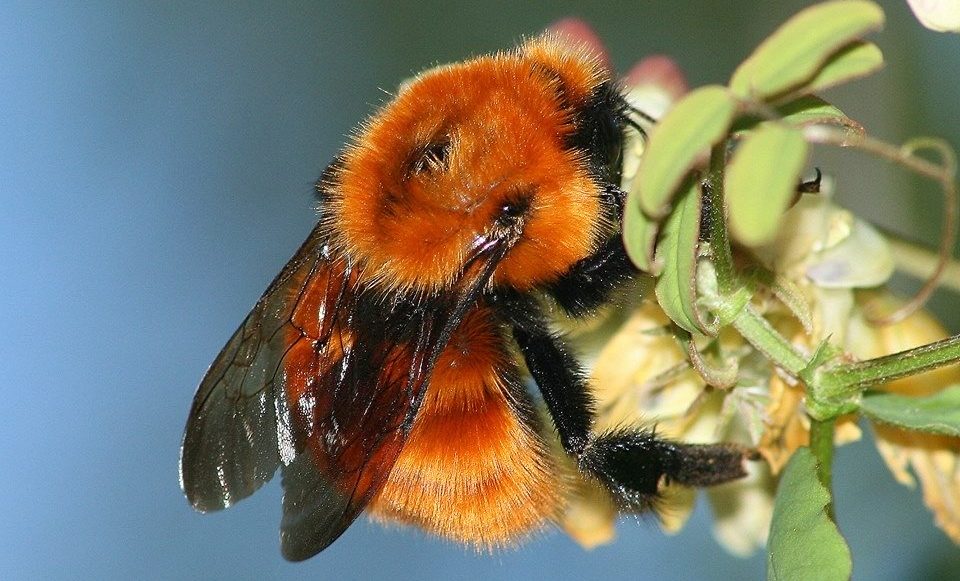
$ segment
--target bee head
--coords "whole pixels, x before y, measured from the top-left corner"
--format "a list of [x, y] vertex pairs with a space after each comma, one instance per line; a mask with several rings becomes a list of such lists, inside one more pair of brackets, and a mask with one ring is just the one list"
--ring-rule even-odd
[[324, 210], [335, 240], [347, 255], [361, 265], [365, 277], [393, 290], [442, 291], [456, 282], [478, 250], [498, 237], [510, 244], [492, 275], [492, 282], [523, 290], [553, 281], [595, 249], [601, 234], [612, 227], [605, 220], [600, 181], [590, 162], [592, 153], [577, 145], [577, 112], [588, 105], [596, 87], [607, 79], [593, 57], [550, 40], [537, 39], [514, 53], [497, 55], [428, 70], [405, 85], [394, 99], [364, 125], [344, 154]]

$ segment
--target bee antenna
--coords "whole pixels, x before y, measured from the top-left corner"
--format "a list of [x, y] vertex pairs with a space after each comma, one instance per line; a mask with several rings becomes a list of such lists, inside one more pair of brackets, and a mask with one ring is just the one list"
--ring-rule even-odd
[[[639, 117], [643, 120], [651, 124], [656, 124], [659, 120], [650, 115], [642, 110], [628, 103], [627, 108], [631, 113]], [[636, 127], [634, 119], [627, 118], [630, 120], [627, 122]]]

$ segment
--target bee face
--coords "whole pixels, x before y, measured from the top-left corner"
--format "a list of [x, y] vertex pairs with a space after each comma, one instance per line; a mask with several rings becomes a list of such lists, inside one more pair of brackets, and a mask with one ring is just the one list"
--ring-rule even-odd
[[[395, 100], [368, 123], [347, 152], [329, 203], [330, 221], [347, 253], [362, 263], [371, 280], [382, 281], [394, 290], [434, 291], [449, 287], [461, 272], [472, 253], [495, 228], [519, 227], [518, 239], [495, 272], [493, 282], [524, 289], [553, 280], [593, 250], [603, 221], [598, 184], [590, 174], [584, 153], [569, 144], [575, 128], [574, 115], [556, 77], [544, 73], [540, 61], [519, 54], [509, 59], [488, 57], [427, 72], [402, 90]], [[596, 66], [586, 59], [581, 66]]]

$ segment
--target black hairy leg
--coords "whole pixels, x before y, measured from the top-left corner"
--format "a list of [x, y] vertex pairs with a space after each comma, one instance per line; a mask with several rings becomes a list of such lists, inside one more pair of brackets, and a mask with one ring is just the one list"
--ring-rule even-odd
[[744, 448], [730, 444], [702, 445], [678, 443], [660, 437], [652, 430], [641, 427], [627, 427], [599, 434], [594, 433], [595, 403], [584, 374], [573, 355], [562, 341], [548, 330], [535, 302], [523, 295], [502, 293], [495, 298], [495, 303], [512, 328], [513, 335], [525, 359], [527, 366], [543, 397], [558, 432], [565, 451], [575, 458], [580, 469], [604, 483], [624, 510], [641, 511], [649, 509], [657, 499], [660, 482], [666, 481], [688, 486], [708, 486], [730, 481], [745, 476], [744, 462], [749, 454]]
[[629, 280], [638, 272], [626, 254], [621, 238], [617, 236], [607, 240], [594, 254], [577, 262], [569, 271], [546, 289], [548, 293], [567, 314], [573, 317], [580, 317], [588, 314], [604, 304], [608, 303], [613, 291]]
[[606, 485], [624, 508], [640, 511], [649, 509], [658, 497], [659, 486], [662, 479], [685, 486], [694, 487], [712, 486], [740, 478], [746, 475], [743, 465], [748, 453], [742, 448], [731, 444], [718, 444], [710, 445], [677, 443], [657, 436], [653, 430], [638, 427], [622, 429], [598, 435], [590, 441], [588, 446], [578, 458], [580, 468], [594, 475]]
[[[574, 264], [563, 276], [548, 287], [547, 292], [567, 314], [573, 317], [580, 317], [588, 314], [602, 305], [608, 302], [613, 291], [632, 278], [638, 271], [627, 256], [619, 231], [610, 237], [592, 254]], [[615, 185], [607, 184], [602, 191], [602, 202], [608, 210], [609, 219], [618, 224], [621, 220], [626, 193]]]

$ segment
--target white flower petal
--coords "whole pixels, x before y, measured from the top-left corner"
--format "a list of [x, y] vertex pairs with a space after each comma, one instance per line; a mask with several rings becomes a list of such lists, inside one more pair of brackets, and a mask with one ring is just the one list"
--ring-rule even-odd
[[894, 272], [894, 262], [888, 243], [874, 228], [864, 221], [854, 218], [851, 222], [845, 236], [835, 244], [818, 253], [806, 271], [806, 275], [818, 286], [825, 288], [868, 288], [884, 284]]
[[932, 30], [942, 32], [960, 32], [960, 0], [907, 0], [907, 2], [922, 25]]

